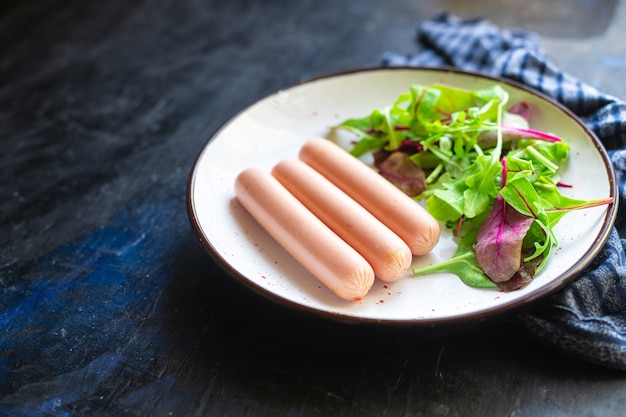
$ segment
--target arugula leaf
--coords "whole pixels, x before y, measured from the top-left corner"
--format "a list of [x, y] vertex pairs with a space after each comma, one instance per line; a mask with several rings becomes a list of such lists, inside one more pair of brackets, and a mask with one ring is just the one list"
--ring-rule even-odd
[[428, 212], [436, 219], [443, 222], [454, 221], [458, 220], [463, 215], [464, 199], [464, 193], [467, 188], [463, 179], [454, 181], [450, 179], [449, 175], [441, 177], [438, 184], [442, 187], [429, 191], [433, 194], [426, 200], [426, 207]]
[[468, 187], [464, 192], [464, 215], [469, 218], [473, 218], [488, 208], [498, 194], [498, 178], [501, 174], [503, 166], [499, 163], [493, 163], [493, 156], [481, 155], [476, 158], [475, 162], [472, 166], [475, 172], [467, 176], [465, 183]]
[[460, 241], [456, 251], [453, 257], [445, 261], [432, 265], [412, 269], [412, 273], [416, 276], [442, 272], [451, 272], [458, 276], [466, 285], [479, 288], [495, 288], [498, 286], [487, 277], [476, 261], [476, 257], [473, 248], [473, 244], [476, 238], [477, 229], [473, 228]]

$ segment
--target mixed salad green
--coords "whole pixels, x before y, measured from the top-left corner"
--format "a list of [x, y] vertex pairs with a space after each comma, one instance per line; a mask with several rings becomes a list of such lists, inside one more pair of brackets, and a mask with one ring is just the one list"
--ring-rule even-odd
[[530, 103], [524, 101], [510, 105], [508, 92], [498, 83], [489, 88], [470, 91], [443, 85], [413, 85], [390, 106], [375, 110], [365, 117], [347, 120], [335, 127], [355, 133], [357, 137], [351, 152], [356, 157], [372, 152], [375, 165], [381, 174], [413, 198], [425, 201], [426, 208], [436, 219], [447, 224], [458, 240], [458, 247], [453, 258], [439, 264], [413, 269], [415, 275], [446, 271], [455, 273], [466, 285], [510, 291], [525, 287], [546, 264], [547, 257], [558, 242], [552, 229], [564, 215], [573, 210], [612, 203], [612, 199], [578, 200], [564, 196], [558, 189], [569, 185], [559, 183], [559, 168], [567, 162], [570, 149], [568, 144], [558, 136], [531, 129], [529, 124], [531, 109]]

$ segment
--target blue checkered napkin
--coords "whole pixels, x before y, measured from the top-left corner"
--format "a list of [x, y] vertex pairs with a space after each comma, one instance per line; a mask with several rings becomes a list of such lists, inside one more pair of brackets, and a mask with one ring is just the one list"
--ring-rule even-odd
[[593, 262], [574, 282], [558, 293], [538, 303], [529, 311], [520, 315], [517, 320], [529, 332], [564, 353], [598, 364], [626, 370], [626, 217], [624, 199], [626, 193], [626, 103], [612, 96], [605, 94], [565, 73], [551, 62], [539, 45], [539, 38], [531, 33], [499, 28], [491, 22], [479, 19], [463, 20], [453, 15], [443, 14], [419, 25], [417, 29], [419, 52], [411, 56], [387, 53], [383, 57], [383, 64], [390, 66], [451, 66], [515, 80], [531, 86], [556, 99], [575, 113], [602, 141], [609, 152], [617, 173], [620, 193], [618, 218], [606, 244]]

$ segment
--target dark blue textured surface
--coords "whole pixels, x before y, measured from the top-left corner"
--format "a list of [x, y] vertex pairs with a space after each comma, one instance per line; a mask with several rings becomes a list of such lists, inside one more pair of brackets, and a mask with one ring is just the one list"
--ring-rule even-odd
[[[173, 275], [178, 247], [172, 244], [188, 234], [188, 226], [183, 203], [176, 201], [143, 203], [119, 214], [108, 225], [55, 250], [36, 260], [11, 266], [0, 271], [0, 275], [15, 281], [5, 283], [6, 287], [0, 294], [0, 305], [6, 306], [0, 314], [2, 333], [0, 347], [4, 377], [0, 382], [0, 392], [7, 392], [11, 384], [17, 385], [17, 390], [3, 398], [4, 406], [19, 405], [14, 411], [29, 415], [28, 410], [64, 415], [55, 411], [99, 396], [104, 386], [124, 372], [142, 372], [162, 349], [159, 326], [154, 325], [163, 322], [164, 289]], [[172, 377], [165, 374], [163, 379], [154, 380], [150, 377], [125, 388], [124, 401], [133, 402], [133, 398], [145, 395], [145, 390], [162, 391]], [[24, 358], [24, 348], [29, 350], [29, 356]]]

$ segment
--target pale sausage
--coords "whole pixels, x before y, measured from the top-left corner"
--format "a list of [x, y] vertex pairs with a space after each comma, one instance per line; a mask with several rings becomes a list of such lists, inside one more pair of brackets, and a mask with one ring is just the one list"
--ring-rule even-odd
[[388, 282], [396, 281], [404, 276], [411, 266], [412, 260], [411, 250], [403, 240], [358, 203], [307, 164], [297, 159], [287, 159], [280, 162], [273, 168], [272, 173], [284, 186], [314, 214], [366, 259], [372, 267], [377, 277], [382, 280]]
[[403, 239], [407, 243], [413, 254], [422, 255], [431, 251], [438, 241], [440, 236], [440, 227], [438, 222], [420, 205], [363, 162], [354, 157], [334, 143], [326, 139], [320, 138], [314, 138], [308, 140], [300, 150], [299, 158], [314, 168], [358, 202]]
[[235, 180], [235, 193], [239, 202], [278, 243], [313, 275], [340, 297], [346, 300], [359, 300], [367, 294], [373, 284], [375, 277], [373, 269], [363, 257], [339, 237], [310, 211], [270, 174], [257, 167], [250, 167], [241, 172]]

